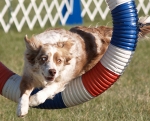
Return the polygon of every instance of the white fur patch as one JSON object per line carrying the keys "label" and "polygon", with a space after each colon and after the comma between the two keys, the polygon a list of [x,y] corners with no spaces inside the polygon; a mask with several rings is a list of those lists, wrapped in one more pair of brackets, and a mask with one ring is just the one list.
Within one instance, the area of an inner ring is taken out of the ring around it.
{"label": "white fur patch", "polygon": [[47,98],[48,98],[52,99],[54,96],[56,94],[61,91],[63,91],[64,87],[65,86],[63,86],[58,83],[54,83],[56,82],[52,83],[52,84],[47,86],[40,91],[30,97],[29,105],[32,107],[33,106],[37,106],[42,103],[44,103]]}
{"label": "white fur patch", "polygon": [[26,115],[28,113],[29,105],[29,96],[25,94],[23,94],[21,98],[19,100],[17,111],[17,115],[18,117],[22,117]]}
{"label": "white fur patch", "polygon": [[34,106],[38,106],[40,104],[44,103],[47,98],[47,95],[42,91],[40,91],[36,94],[31,96],[30,99],[29,105],[32,107]]}
{"label": "white fur patch", "polygon": [[59,33],[58,32],[58,31],[53,30],[49,30],[52,32],[44,32],[38,35],[36,35],[36,39],[40,41],[44,44],[49,43],[49,44],[53,44],[59,42],[66,41],[69,39],[67,37],[63,37],[63,35]]}

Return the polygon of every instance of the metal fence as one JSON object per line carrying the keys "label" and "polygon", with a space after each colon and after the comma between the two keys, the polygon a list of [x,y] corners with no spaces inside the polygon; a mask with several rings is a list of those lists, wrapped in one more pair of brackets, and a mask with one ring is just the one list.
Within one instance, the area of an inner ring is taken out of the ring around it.
{"label": "metal fence", "polygon": [[[15,26],[19,32],[22,30],[23,26],[27,25],[28,26],[30,30],[32,30],[37,22],[39,23],[40,27],[44,27],[47,23],[51,23],[51,27],[56,25],[58,21],[62,23],[62,25],[65,25],[69,15],[72,13],[73,8],[73,4],[76,0],[66,0],[0,0],[0,21],[1,27],[5,32],[9,31],[12,25],[16,25]],[[81,17],[84,19],[85,16],[88,16],[91,21],[94,21],[96,16],[98,15],[104,20],[105,20],[109,12],[109,8],[107,6],[105,2],[105,0],[81,0],[82,11],[81,12]],[[137,5],[137,9],[138,11],[142,11],[147,16],[150,12],[150,0],[136,0]],[[67,9],[65,15],[62,15],[62,11],[64,7],[65,5]]]}

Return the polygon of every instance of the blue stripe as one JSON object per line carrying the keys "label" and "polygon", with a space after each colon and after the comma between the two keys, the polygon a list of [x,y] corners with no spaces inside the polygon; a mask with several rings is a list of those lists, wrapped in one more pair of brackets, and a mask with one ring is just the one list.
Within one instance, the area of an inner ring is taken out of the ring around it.
{"label": "blue stripe", "polygon": [[118,37],[114,36],[113,37],[113,38],[115,41],[118,40],[116,41],[120,41],[130,43],[137,43],[138,40],[137,39],[133,39],[123,38],[119,38],[119,40],[118,39]]}
{"label": "blue stripe", "polygon": [[129,30],[124,30],[120,31],[119,29],[113,29],[113,33],[118,34],[133,34],[131,35],[135,34],[133,35],[137,34],[137,31],[133,30],[127,31]]}
{"label": "blue stripe", "polygon": [[[119,43],[119,49],[120,48],[125,49],[123,50],[135,51],[136,45],[136,43],[134,47],[130,47],[128,44],[124,45],[123,45]],[[113,41],[113,42],[110,43],[115,46],[118,44],[118,43],[117,43]],[[127,45],[128,45],[128,46],[127,47]]]}
{"label": "blue stripe", "polygon": [[[114,36],[118,38],[120,38],[133,39],[137,39],[139,37],[135,34],[121,34],[113,33],[113,37]],[[113,38],[112,39],[113,41]],[[119,40],[120,39],[118,39],[118,40]]]}
{"label": "blue stripe", "polygon": [[137,22],[138,20],[138,18],[132,17],[128,18],[127,16],[127,18],[119,19],[119,20],[114,18],[113,20],[114,24],[116,22],[131,22],[129,21]]}
{"label": "blue stripe", "polygon": [[133,51],[135,50],[138,36],[139,29],[138,28],[138,19],[136,7],[134,2],[132,1],[120,5],[115,8],[111,13],[112,13],[113,23],[113,34],[111,42],[111,44],[120,48],[127,50]]}
{"label": "blue stripe", "polygon": [[[39,105],[40,106],[32,107],[34,108],[47,109],[59,109],[66,108],[66,107],[62,99],[61,93],[56,94],[58,95],[54,95],[56,96],[52,99],[47,99],[44,103]],[[34,89],[32,93],[31,94],[31,95],[35,94],[42,89]]]}
{"label": "blue stripe", "polygon": [[118,44],[116,43],[118,43],[122,46],[126,46],[129,45],[127,46],[131,48],[136,46],[134,45],[136,44],[132,43],[123,41],[119,42],[118,40],[113,40],[115,41],[111,42],[111,44],[114,43]]}
{"label": "blue stripe", "polygon": [[120,26],[118,25],[122,26],[126,25],[130,26],[134,26],[137,27],[137,21],[131,21],[127,22],[113,22],[113,24],[117,25]]}
{"label": "blue stripe", "polygon": [[128,9],[121,11],[120,11],[116,13],[112,13],[113,16],[120,15],[128,13],[137,13],[137,10],[132,8],[133,9],[129,8],[131,9],[128,8]]}
{"label": "blue stripe", "polygon": [[127,30],[125,31],[135,31],[137,34],[139,32],[139,28],[130,26],[125,26],[127,27],[123,26],[118,26],[120,27],[114,26],[113,30],[123,31]]}
{"label": "blue stripe", "polygon": [[126,20],[124,19],[134,17],[137,18],[138,17],[136,13],[125,13],[127,14],[117,15],[112,15],[113,18],[118,19],[123,19]]}
{"label": "blue stripe", "polygon": [[129,30],[137,31],[138,29],[138,27],[136,26],[127,25],[123,26],[124,25],[121,26],[116,24],[112,26],[116,29],[120,29],[120,31],[123,30],[128,30],[131,31]]}
{"label": "blue stripe", "polygon": [[110,12],[113,14],[117,14],[116,13],[130,9],[136,9],[136,5],[135,5],[134,1],[129,1],[131,2],[127,2],[118,6]]}

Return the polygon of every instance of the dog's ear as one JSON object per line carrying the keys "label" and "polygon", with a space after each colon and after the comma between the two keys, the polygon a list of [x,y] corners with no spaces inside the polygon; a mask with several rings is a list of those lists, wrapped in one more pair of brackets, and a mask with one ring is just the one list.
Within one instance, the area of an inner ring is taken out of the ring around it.
{"label": "dog's ear", "polygon": [[28,39],[27,34],[24,39],[25,41],[26,46],[26,50],[25,55],[28,61],[33,65],[35,63],[35,59],[37,55],[41,49],[41,43],[35,39],[35,38],[33,35],[31,39]]}
{"label": "dog's ear", "polygon": [[41,42],[36,40],[37,39],[33,36],[29,39],[27,35],[24,37],[24,38],[26,46],[27,49],[33,51],[37,51],[41,46]]}

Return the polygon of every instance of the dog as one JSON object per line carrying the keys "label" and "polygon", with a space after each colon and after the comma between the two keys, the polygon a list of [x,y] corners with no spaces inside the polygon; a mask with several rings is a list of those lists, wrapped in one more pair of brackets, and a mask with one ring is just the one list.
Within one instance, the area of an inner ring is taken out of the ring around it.
{"label": "dog", "polygon": [[[66,85],[75,78],[85,73],[95,66],[100,60],[105,53],[109,45],[112,36],[113,28],[105,26],[93,27],[88,27],[79,26],[71,28],[69,31],[62,29],[49,29],[40,34],[33,36],[29,39],[26,34],[25,39],[26,49],[24,59],[24,69],[20,86],[20,90],[21,92],[18,104],[17,113],[18,117],[24,117],[28,112],[29,106],[36,106],[44,102],[48,98],[52,99],[56,94],[64,90]],[[150,31],[150,26],[148,22],[150,23],[150,17],[142,17],[139,21],[140,30],[139,35],[139,39],[147,35]],[[42,90],[31,96],[30,95],[34,88],[38,88],[40,87],[44,88]]]}

